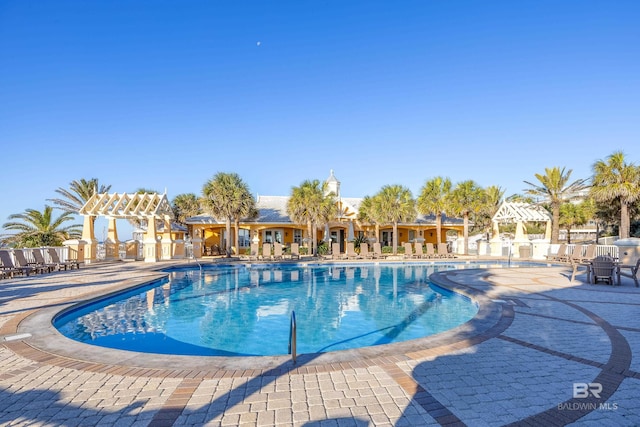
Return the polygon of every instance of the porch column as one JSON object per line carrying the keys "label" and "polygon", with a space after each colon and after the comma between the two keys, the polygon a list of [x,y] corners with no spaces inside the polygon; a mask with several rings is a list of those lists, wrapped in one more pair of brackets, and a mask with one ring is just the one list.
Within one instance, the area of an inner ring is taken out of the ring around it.
{"label": "porch column", "polygon": [[202,232],[199,228],[195,228],[197,229],[194,229],[194,235],[192,238],[192,245],[193,257],[196,258],[201,258],[202,256]]}
{"label": "porch column", "polygon": [[156,224],[154,217],[147,217],[147,230],[145,234],[144,245],[144,262],[158,262],[158,248]]}
{"label": "porch column", "polygon": [[106,241],[104,242],[105,246],[105,260],[113,261],[119,259],[119,242],[117,234],[116,222],[116,218],[112,217],[108,217],[108,233]]}
{"label": "porch column", "polygon": [[91,215],[84,215],[82,237],[81,241],[84,243],[84,260],[85,264],[89,264],[96,261],[97,259],[96,255],[98,242],[95,237],[94,228],[95,216]]}

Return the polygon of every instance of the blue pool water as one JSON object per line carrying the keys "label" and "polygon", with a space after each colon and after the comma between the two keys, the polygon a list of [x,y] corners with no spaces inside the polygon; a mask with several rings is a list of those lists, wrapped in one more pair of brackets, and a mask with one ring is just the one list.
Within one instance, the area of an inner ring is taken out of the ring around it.
{"label": "blue pool water", "polygon": [[398,264],[394,265],[364,264],[353,265],[229,266],[199,269],[178,269],[170,271],[168,279],[81,307],[66,312],[54,319],[55,326],[66,336],[75,340],[94,345],[141,352],[168,354],[234,356],[287,354],[291,313],[296,312],[298,353],[315,353],[400,342],[439,333],[455,327],[471,319],[477,312],[477,306],[468,298],[433,285],[428,280],[429,274],[442,269],[474,267],[478,264]]}

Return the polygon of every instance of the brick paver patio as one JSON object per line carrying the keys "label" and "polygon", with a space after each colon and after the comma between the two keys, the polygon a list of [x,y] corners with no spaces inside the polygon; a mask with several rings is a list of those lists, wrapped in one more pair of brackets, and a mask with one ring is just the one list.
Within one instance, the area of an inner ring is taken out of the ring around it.
{"label": "brick paver patio", "polygon": [[546,425],[640,426],[640,289],[624,277],[621,287],[584,284],[584,275],[569,283],[570,271],[563,267],[455,270],[433,274],[432,281],[470,296],[480,303],[479,314],[471,321],[451,331],[433,337],[392,345],[318,355],[300,355],[295,366],[288,357],[239,358],[164,356],[99,349],[62,338],[51,326],[51,317],[71,303],[162,277],[164,264],[126,263],[97,264],[72,271],[0,280],[0,426],[52,426],[170,426],[297,426]]}

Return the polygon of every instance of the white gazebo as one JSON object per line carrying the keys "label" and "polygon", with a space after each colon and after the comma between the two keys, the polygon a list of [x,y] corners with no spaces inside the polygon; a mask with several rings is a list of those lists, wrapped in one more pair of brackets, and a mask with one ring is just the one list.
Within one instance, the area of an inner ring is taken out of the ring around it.
{"label": "white gazebo", "polygon": [[492,236],[490,240],[491,255],[498,256],[502,256],[502,242],[500,238],[499,224],[507,224],[516,223],[516,228],[513,242],[514,246],[514,257],[519,257],[520,247],[525,245],[530,248],[531,242],[527,234],[525,222],[546,222],[545,237],[541,243],[546,243],[547,248],[551,238],[551,216],[547,210],[540,206],[521,202],[508,202],[504,201],[500,206],[492,218]]}
{"label": "white gazebo", "polygon": [[[79,212],[84,217],[82,237],[78,244],[79,257],[84,252],[83,258],[86,264],[96,261],[96,253],[97,241],[95,237],[94,223],[97,216],[105,216],[108,220],[108,234],[105,242],[106,260],[113,260],[118,259],[118,248],[120,243],[117,234],[116,219],[134,219],[147,221],[147,228],[143,242],[144,246],[144,261],[149,262],[155,262],[161,259],[172,259],[176,253],[183,253],[183,250],[176,250],[175,245],[184,242],[177,242],[173,240],[171,230],[171,221],[173,213],[166,194],[148,193],[141,194],[113,193],[102,193],[92,195]],[[163,221],[164,228],[161,241],[158,241],[156,221]]]}

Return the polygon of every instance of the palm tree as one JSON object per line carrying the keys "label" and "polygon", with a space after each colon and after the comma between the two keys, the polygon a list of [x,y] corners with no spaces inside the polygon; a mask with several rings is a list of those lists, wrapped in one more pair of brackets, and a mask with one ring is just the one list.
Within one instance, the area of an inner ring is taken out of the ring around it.
{"label": "palm tree", "polygon": [[373,224],[375,227],[375,237],[379,242],[380,236],[380,213],[375,211],[375,207],[374,199],[369,196],[365,196],[362,200],[358,208],[358,215],[357,219],[360,223]]}
{"label": "palm tree", "polygon": [[489,186],[484,189],[484,196],[482,205],[476,217],[476,223],[474,228],[482,231],[488,233],[490,232],[492,225],[492,219],[500,205],[504,195],[504,190],[498,186]]}
{"label": "palm tree", "polygon": [[425,214],[434,214],[436,218],[436,234],[437,242],[442,242],[442,215],[445,214],[448,208],[448,198],[452,188],[452,184],[449,178],[435,177],[425,183],[417,200],[417,208],[420,213]]}
{"label": "palm tree", "polygon": [[193,193],[184,193],[176,196],[172,201],[172,209],[176,222],[184,225],[187,218],[197,215],[200,211],[200,204],[197,196]]}
{"label": "palm tree", "polygon": [[226,220],[226,253],[227,257],[231,257],[231,222],[237,218],[247,214],[251,211],[248,206],[255,208],[255,202],[248,187],[237,173],[227,173],[219,172],[210,180],[204,184],[202,192],[203,193],[202,204],[205,210],[216,218]]}
{"label": "palm tree", "polygon": [[458,183],[450,195],[451,210],[454,215],[463,215],[463,221],[464,255],[468,254],[469,217],[473,214],[479,213],[482,208],[485,197],[484,190],[480,187],[472,180],[469,180]]}
{"label": "palm tree", "polygon": [[586,224],[593,216],[595,212],[595,208],[593,202],[590,200],[585,200],[584,202],[576,204],[571,202],[563,203],[560,208],[560,226],[565,228],[567,232],[567,243],[571,244],[571,239],[570,232],[572,227]]}
{"label": "palm tree", "polygon": [[551,243],[558,243],[559,239],[559,233],[560,207],[563,202],[569,201],[580,197],[579,192],[589,187],[585,183],[586,179],[579,179],[573,182],[569,183],[572,171],[571,169],[565,172],[565,168],[554,167],[552,168],[545,168],[545,174],[534,174],[541,184],[535,184],[527,181],[523,181],[532,188],[525,190],[526,194],[541,198],[550,205],[552,213]]}
{"label": "palm tree", "polygon": [[47,199],[55,204],[57,208],[61,209],[65,211],[76,215],[93,194],[107,193],[111,189],[111,185],[100,185],[97,178],[93,178],[88,180],[83,179],[71,181],[69,185],[69,189],[59,188],[54,191],[59,194],[64,198]]}
{"label": "palm tree", "polygon": [[7,219],[14,220],[19,220],[23,222],[8,222],[3,225],[3,229],[17,231],[17,233],[5,236],[0,241],[5,244],[18,247],[60,246],[66,240],[73,238],[79,238],[81,234],[81,226],[77,224],[61,227],[64,222],[73,220],[73,214],[70,212],[64,212],[58,218],[53,218],[53,207],[46,205],[43,212],[33,209],[26,209],[24,213],[14,214],[10,215]]}
{"label": "palm tree", "polygon": [[393,228],[393,254],[397,255],[398,239],[397,227],[400,222],[410,222],[415,220],[417,213],[414,200],[411,191],[406,187],[399,185],[385,185],[373,198],[373,210],[380,214],[380,219],[382,223],[392,224]]}
{"label": "palm tree", "polygon": [[327,193],[326,184],[316,180],[304,180],[300,186],[292,188],[291,196],[287,203],[287,213],[296,224],[306,225],[308,237],[311,239],[311,252],[314,256],[317,255],[317,243],[316,238],[318,226],[327,223],[335,210],[334,200],[335,196],[334,192]]}
{"label": "palm tree", "polygon": [[623,152],[617,151],[607,157],[606,161],[602,160],[597,161],[593,166],[593,174],[591,193],[592,197],[598,202],[608,202],[619,201],[620,205],[620,219],[619,238],[628,238],[630,235],[630,216],[629,212],[630,206],[640,198],[640,168],[634,165],[626,162]]}

